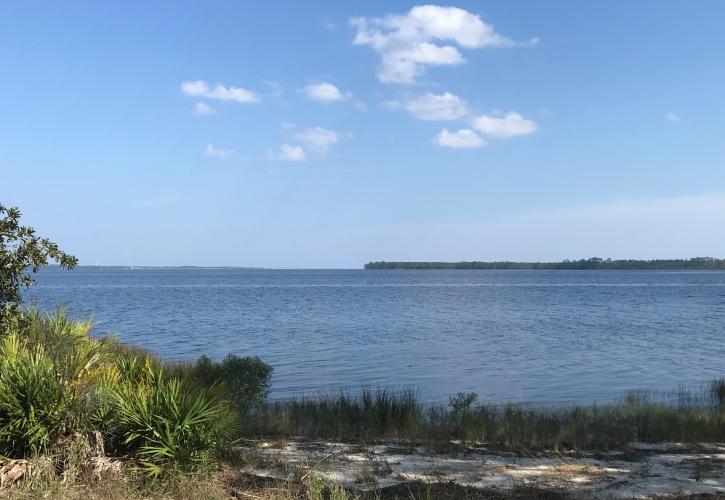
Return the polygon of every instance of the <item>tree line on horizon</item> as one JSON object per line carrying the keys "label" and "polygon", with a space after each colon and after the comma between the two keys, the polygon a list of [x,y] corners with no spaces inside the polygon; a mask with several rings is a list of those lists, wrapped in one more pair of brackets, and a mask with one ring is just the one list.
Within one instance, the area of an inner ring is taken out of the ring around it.
{"label": "tree line on horizon", "polygon": [[572,260],[564,260],[560,262],[467,261],[457,262],[389,262],[384,261],[370,262],[364,265],[364,269],[372,270],[393,269],[473,269],[496,270],[725,270],[725,259],[719,259],[711,257],[696,257],[688,259],[655,259],[649,260],[627,259],[614,260],[593,257],[588,259]]}

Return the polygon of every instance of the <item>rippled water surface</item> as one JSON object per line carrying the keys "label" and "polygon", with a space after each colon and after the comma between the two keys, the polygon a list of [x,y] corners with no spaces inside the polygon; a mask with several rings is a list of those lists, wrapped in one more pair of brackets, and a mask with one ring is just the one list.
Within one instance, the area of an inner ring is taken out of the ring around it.
{"label": "rippled water surface", "polygon": [[587,271],[423,271],[183,269],[80,268],[73,271],[48,270],[41,273],[38,285],[25,295],[44,309],[66,304],[71,314],[95,317],[98,332],[114,331],[122,340],[144,346],[171,360],[192,359],[204,353],[219,358],[228,352],[259,356],[275,368],[272,397],[365,386],[415,386],[426,401],[443,401],[458,391],[474,391],[490,401],[581,402],[611,399],[630,387],[671,389],[682,383],[699,383],[725,374],[725,272]]}

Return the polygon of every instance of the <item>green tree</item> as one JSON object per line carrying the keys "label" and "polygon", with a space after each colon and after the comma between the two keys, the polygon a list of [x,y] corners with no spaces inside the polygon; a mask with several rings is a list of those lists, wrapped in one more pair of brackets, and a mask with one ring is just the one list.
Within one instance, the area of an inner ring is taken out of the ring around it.
{"label": "green tree", "polygon": [[17,313],[22,300],[21,290],[34,284],[33,274],[50,263],[54,262],[67,269],[75,267],[77,263],[77,258],[60,250],[58,245],[45,238],[37,236],[33,228],[20,225],[21,212],[15,207],[8,208],[0,203],[0,328],[11,317]]}

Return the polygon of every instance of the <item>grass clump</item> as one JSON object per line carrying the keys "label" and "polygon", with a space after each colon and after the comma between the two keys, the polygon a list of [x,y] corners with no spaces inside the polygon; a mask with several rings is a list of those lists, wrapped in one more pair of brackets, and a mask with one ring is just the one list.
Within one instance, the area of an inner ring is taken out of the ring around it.
{"label": "grass clump", "polygon": [[368,441],[382,439],[413,439],[420,431],[416,428],[421,422],[423,409],[414,391],[410,390],[395,392],[384,389],[375,390],[365,389],[358,396],[344,393],[337,395],[326,395],[315,398],[305,397],[287,401],[270,403],[259,412],[251,430],[252,434],[315,437],[321,437],[341,440]]}

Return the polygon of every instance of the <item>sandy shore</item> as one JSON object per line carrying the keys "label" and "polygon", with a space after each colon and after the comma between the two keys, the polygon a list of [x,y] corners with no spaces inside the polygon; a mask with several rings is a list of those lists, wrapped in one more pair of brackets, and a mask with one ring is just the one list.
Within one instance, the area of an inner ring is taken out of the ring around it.
{"label": "sandy shore", "polygon": [[383,444],[364,446],[330,442],[289,441],[282,443],[262,442],[244,449],[256,465],[245,468],[244,472],[249,475],[287,480],[295,475],[315,472],[329,480],[346,486],[363,490],[386,488],[408,481],[455,483],[464,486],[505,490],[524,485],[550,489],[564,489],[607,498],[646,498],[654,495],[725,494],[725,444],[686,445],[675,443],[647,444],[635,443],[625,450],[602,453],[544,452],[511,453],[483,447],[470,447],[452,443],[452,451],[434,452],[422,447],[408,447],[398,444]]}

